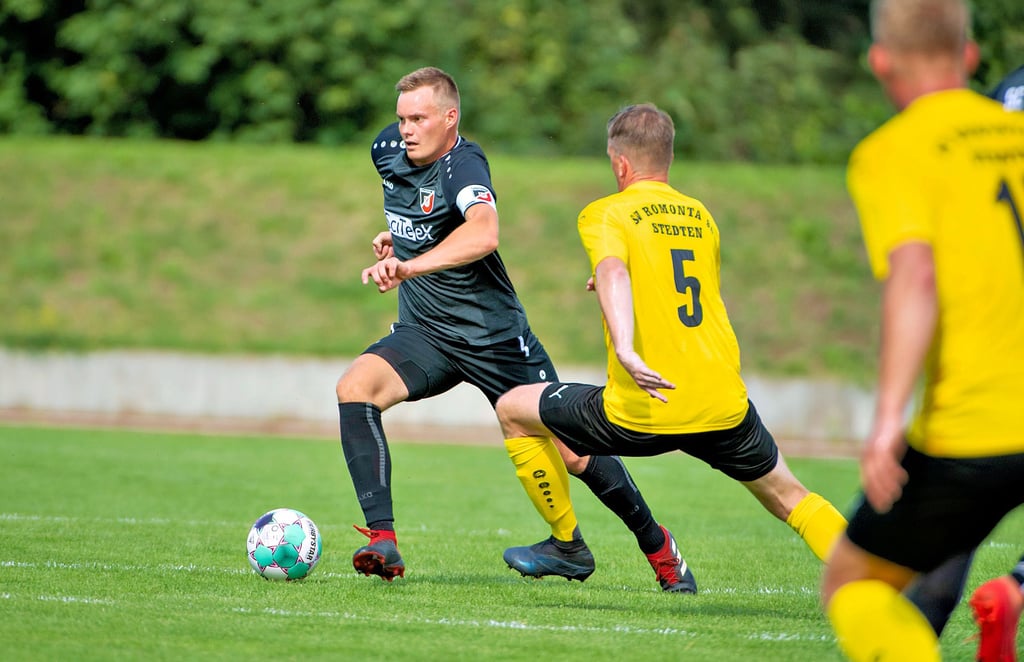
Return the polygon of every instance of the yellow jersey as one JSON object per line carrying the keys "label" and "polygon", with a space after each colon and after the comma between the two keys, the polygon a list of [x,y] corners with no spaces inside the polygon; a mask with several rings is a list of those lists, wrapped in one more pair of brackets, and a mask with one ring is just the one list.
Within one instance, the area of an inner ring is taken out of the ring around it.
{"label": "yellow jersey", "polygon": [[740,376],[740,351],[720,293],[720,234],[712,215],[700,201],[680,193],[664,182],[643,181],[588,205],[578,216],[578,229],[592,268],[609,255],[622,259],[629,270],[634,308],[634,349],[652,369],[677,386],[675,390],[664,391],[669,403],[660,402],[642,391],[619,363],[605,324],[608,378],[604,396],[605,412],[611,422],[634,431],[666,434],[699,432],[732,428],[741,422],[748,408],[746,388]]}
{"label": "yellow jersey", "polygon": [[939,311],[938,325],[925,365],[922,399],[908,433],[908,443],[926,454],[943,457],[979,457],[1024,452],[1024,185],[1024,114],[1005,111],[998,103],[967,90],[948,90],[921,97],[861,142],[850,157],[848,187],[859,214],[868,255],[877,279],[887,278],[889,253],[902,244],[921,241],[930,245],[934,254]]}

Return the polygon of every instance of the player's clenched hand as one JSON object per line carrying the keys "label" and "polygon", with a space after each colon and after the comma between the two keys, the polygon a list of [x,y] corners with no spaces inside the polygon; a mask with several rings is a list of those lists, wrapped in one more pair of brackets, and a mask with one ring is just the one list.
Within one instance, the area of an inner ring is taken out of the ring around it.
{"label": "player's clenched hand", "polygon": [[861,479],[866,499],[875,511],[881,513],[889,511],[894,503],[901,497],[902,489],[908,479],[907,473],[900,463],[906,451],[901,420],[889,424],[877,423],[862,452],[861,461]]}
{"label": "player's clenched hand", "polygon": [[664,402],[668,401],[665,395],[658,389],[671,390],[675,389],[675,385],[664,379],[660,374],[649,368],[635,351],[617,353],[618,360],[630,375],[638,386],[652,397]]}
{"label": "player's clenched hand", "polygon": [[379,292],[383,293],[395,288],[407,277],[407,271],[404,262],[392,256],[378,262],[362,271],[362,284],[368,284],[371,279],[377,285]]}
{"label": "player's clenched hand", "polygon": [[[383,260],[394,255],[392,236],[389,231],[379,232],[374,239],[372,243],[375,256],[377,260]],[[364,278],[364,283],[367,282]]]}

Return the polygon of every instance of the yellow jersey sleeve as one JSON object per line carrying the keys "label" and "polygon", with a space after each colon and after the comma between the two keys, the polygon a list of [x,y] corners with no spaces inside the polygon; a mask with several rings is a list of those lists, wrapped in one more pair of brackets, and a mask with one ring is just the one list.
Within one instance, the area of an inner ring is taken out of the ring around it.
{"label": "yellow jersey sleeve", "polygon": [[894,154],[882,140],[863,144],[852,154],[848,171],[848,188],[862,220],[862,228],[866,249],[872,270],[876,278],[883,281],[888,275],[888,256],[894,248],[906,243],[915,242],[931,243],[933,236],[930,208],[931,189],[926,172],[917,167],[922,161],[920,150],[912,141],[899,152]]}
{"label": "yellow jersey sleeve", "polygon": [[619,257],[629,266],[629,253],[624,234],[616,223],[609,205],[603,199],[589,205],[581,212],[578,218],[578,229],[585,249],[590,260],[592,273],[600,261],[610,256]]}

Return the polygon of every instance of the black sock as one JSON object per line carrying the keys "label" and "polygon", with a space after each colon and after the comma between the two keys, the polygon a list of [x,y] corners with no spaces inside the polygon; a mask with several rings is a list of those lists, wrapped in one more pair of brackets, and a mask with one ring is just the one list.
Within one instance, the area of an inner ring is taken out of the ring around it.
{"label": "black sock", "polygon": [[568,552],[575,552],[588,547],[583,539],[578,525],[574,528],[572,541],[562,541],[557,539],[552,536],[551,540],[558,549]]}
{"label": "black sock", "polygon": [[369,528],[374,529],[393,530],[394,518],[390,483],[391,477],[391,460],[388,446],[382,426],[380,409],[371,403],[339,403],[340,433],[342,448],[359,503]]}
{"label": "black sock", "polygon": [[967,580],[974,552],[972,551],[956,555],[928,573],[922,575],[905,591],[905,595],[921,612],[929,622],[937,635],[941,635],[953,611],[960,600]]}
{"label": "black sock", "polygon": [[641,549],[646,554],[654,553],[664,545],[665,537],[660,527],[655,521],[649,508],[625,467],[620,458],[616,456],[596,456],[591,456],[588,466],[577,477],[585,483],[601,502],[619,517],[634,534]]}

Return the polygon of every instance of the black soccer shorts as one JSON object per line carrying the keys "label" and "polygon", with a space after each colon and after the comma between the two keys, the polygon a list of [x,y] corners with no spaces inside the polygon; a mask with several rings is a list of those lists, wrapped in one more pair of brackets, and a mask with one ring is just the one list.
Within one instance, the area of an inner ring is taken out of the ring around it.
{"label": "black soccer shorts", "polygon": [[1006,514],[1024,502],[1024,454],[978,458],[936,458],[909,448],[901,464],[910,475],[900,498],[888,513],[878,514],[862,497],[849,520],[847,535],[853,543],[870,553],[919,572],[930,572],[950,556],[974,549],[984,540]]}
{"label": "black soccer shorts", "polygon": [[420,400],[444,393],[460,383],[465,382],[475,386],[483,392],[493,407],[499,397],[512,388],[519,385],[557,380],[556,371],[546,351],[538,339],[527,329],[523,336],[486,346],[474,346],[442,338],[417,325],[396,323],[391,333],[366,349],[364,353],[372,353],[386,360],[401,377],[409,392],[408,401]]}
{"label": "black soccer shorts", "polygon": [[540,403],[540,417],[545,426],[578,455],[652,456],[678,450],[701,460],[735,480],[747,482],[759,479],[774,469],[778,461],[779,451],[774,439],[762,423],[752,403],[740,424],[731,429],[683,434],[658,434],[633,431],[610,422],[604,411],[604,387],[585,384],[553,383],[543,390]]}

